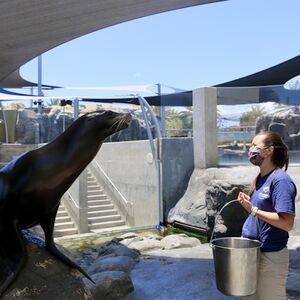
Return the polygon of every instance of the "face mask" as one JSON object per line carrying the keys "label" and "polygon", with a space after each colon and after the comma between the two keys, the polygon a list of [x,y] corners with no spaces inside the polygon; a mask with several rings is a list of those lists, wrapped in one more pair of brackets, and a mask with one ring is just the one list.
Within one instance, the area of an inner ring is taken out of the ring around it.
{"label": "face mask", "polygon": [[260,148],[253,146],[249,148],[248,155],[249,160],[252,164],[256,166],[260,166],[264,160],[263,156],[262,158],[260,151],[262,150]]}

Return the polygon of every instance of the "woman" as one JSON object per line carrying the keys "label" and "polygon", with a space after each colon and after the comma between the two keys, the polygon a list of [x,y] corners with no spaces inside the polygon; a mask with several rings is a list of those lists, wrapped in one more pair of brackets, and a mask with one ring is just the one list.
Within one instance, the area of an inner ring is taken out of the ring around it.
{"label": "woman", "polygon": [[295,199],[297,191],[295,185],[289,176],[282,169],[284,166],[287,171],[289,160],[288,151],[287,147],[278,134],[271,132],[267,132],[255,136],[252,142],[252,146],[249,150],[248,154],[250,162],[260,168],[260,172],[251,185],[248,195],[241,192],[238,197],[240,203],[246,211],[250,214],[244,224],[242,232],[242,236],[247,238],[260,240],[262,243],[259,267],[258,283],[256,294],[243,298],[248,300],[252,299],[269,300],[286,299],[286,282],[288,271],[289,259],[287,247],[287,243],[289,236],[288,232],[293,228],[295,213]]}

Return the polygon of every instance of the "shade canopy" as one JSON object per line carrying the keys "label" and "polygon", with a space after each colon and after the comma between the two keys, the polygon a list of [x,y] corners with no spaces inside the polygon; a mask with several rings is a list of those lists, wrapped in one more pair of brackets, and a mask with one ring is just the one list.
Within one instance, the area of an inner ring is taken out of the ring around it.
{"label": "shade canopy", "polygon": [[100,29],[134,19],[168,11],[192,6],[222,1],[225,0],[170,0],[166,1],[156,0],[91,0],[86,1],[82,0],[55,0],[47,1],[25,0],[1,0],[0,5],[0,87],[20,87],[31,83],[26,83],[20,78],[15,77],[13,83],[11,74],[17,71],[22,65],[41,54],[59,45],[76,38]]}

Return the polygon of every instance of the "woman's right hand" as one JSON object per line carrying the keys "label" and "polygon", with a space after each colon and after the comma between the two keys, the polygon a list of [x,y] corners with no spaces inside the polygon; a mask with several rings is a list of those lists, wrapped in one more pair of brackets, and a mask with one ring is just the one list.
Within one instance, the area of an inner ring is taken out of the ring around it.
{"label": "woman's right hand", "polygon": [[240,203],[243,207],[248,213],[251,213],[252,207],[252,205],[250,201],[250,196],[242,192],[241,191],[238,195],[238,199]]}

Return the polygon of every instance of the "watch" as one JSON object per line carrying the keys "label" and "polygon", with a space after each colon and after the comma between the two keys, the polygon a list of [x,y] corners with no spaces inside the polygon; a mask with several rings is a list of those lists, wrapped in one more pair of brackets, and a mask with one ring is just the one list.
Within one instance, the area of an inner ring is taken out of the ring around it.
{"label": "watch", "polygon": [[258,210],[258,207],[254,206],[253,206],[251,210],[251,213],[250,213],[253,217],[257,217],[256,216]]}

